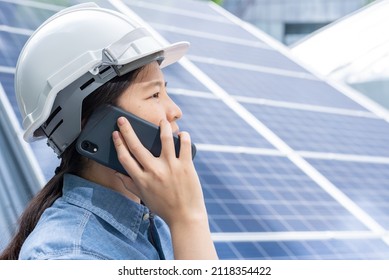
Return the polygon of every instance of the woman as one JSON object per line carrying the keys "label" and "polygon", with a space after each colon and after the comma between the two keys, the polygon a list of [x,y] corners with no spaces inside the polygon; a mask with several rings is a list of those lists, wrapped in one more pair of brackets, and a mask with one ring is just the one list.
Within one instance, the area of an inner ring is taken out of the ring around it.
{"label": "woman", "polygon": [[[2,254],[0,259],[209,259],[217,258],[211,237],[200,183],[192,161],[190,135],[180,131],[176,122],[182,114],[179,108],[168,96],[163,75],[160,69],[178,60],[187,49],[187,43],[180,43],[166,47],[161,45],[145,30],[136,23],[113,11],[102,9],[92,4],[76,6],[58,13],[45,22],[30,38],[19,57],[15,79],[15,87],[26,130],[25,140],[44,135],[48,139],[48,143],[61,158],[61,163],[54,176],[32,201],[21,217],[18,232]],[[112,104],[160,126],[161,132],[162,151],[160,157],[155,157],[143,147],[128,121],[121,116],[117,121],[119,129],[112,134],[118,158],[130,177],[117,172],[77,153],[74,142],[94,109],[104,104]],[[181,146],[179,158],[175,154],[172,134],[179,133]]]}

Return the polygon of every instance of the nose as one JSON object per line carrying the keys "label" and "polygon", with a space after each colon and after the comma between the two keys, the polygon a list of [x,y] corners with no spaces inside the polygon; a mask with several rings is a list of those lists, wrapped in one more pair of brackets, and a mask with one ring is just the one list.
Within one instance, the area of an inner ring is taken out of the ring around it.
{"label": "nose", "polygon": [[168,96],[168,101],[166,113],[167,119],[170,123],[174,122],[181,118],[183,113],[182,112],[179,106],[169,97]]}

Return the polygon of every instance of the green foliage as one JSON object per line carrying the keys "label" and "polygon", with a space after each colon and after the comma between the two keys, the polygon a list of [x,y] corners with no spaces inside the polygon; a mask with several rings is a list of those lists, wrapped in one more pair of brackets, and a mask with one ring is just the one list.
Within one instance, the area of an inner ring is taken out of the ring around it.
{"label": "green foliage", "polygon": [[223,0],[212,0],[213,2],[219,5],[222,5],[223,4]]}

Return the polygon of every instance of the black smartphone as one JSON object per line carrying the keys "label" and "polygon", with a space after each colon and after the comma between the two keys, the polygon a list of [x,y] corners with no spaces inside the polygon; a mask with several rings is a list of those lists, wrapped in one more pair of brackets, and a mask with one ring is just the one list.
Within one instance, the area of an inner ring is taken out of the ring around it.
{"label": "black smartphone", "polygon": [[[140,118],[133,114],[112,105],[105,105],[98,108],[93,112],[79,136],[76,143],[76,150],[82,155],[98,162],[123,174],[129,175],[118,160],[116,150],[113,143],[112,134],[115,130],[119,131],[117,124],[117,119],[122,116],[127,118],[141,142],[155,157],[159,157],[161,153],[161,149],[160,128],[154,124]],[[173,134],[173,139],[175,147],[176,156],[179,157],[180,143],[179,136]],[[194,158],[196,151],[196,146],[192,142],[192,158]]]}

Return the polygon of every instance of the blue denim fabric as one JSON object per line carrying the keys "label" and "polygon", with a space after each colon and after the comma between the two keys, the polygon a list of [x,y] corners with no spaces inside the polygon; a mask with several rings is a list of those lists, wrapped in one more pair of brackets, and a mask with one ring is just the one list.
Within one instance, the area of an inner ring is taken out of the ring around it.
{"label": "blue denim fabric", "polygon": [[[150,213],[146,207],[130,200],[118,193],[74,175],[66,174],[64,177],[63,196],[56,200],[52,206],[45,210],[33,232],[29,236],[23,245],[18,259],[158,259],[164,255],[168,260],[173,258],[170,233],[166,224],[159,217],[153,217],[155,226],[150,235]],[[163,255],[155,248],[162,247]],[[153,234],[154,242],[150,241]],[[157,232],[157,238],[154,237]]]}

